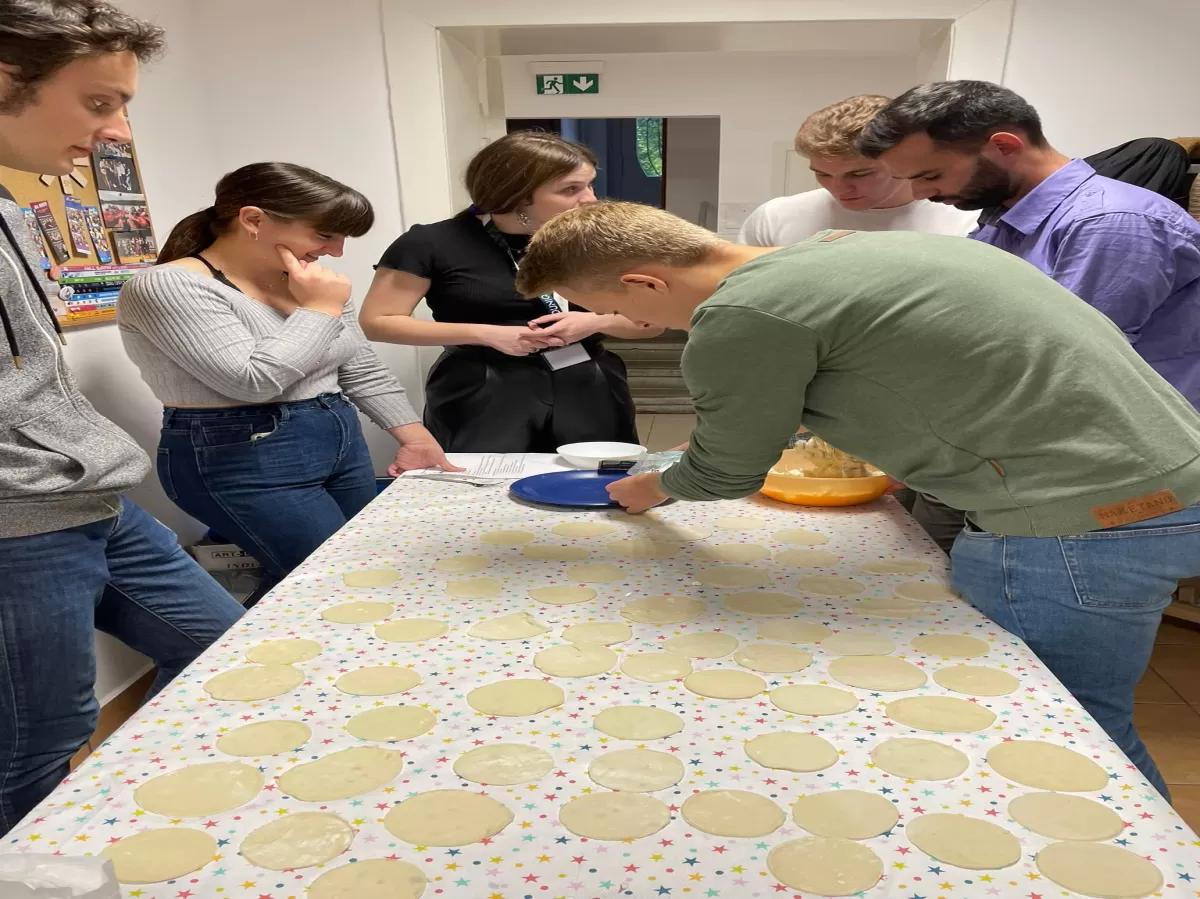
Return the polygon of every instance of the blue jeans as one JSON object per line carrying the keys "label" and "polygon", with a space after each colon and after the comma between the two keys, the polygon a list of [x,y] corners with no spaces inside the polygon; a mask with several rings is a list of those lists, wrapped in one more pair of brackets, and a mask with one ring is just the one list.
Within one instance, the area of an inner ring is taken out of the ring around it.
{"label": "blue jeans", "polygon": [[162,688],[232,625],[242,613],[242,607],[180,548],[173,533],[137,506],[125,500],[117,517],[65,530],[24,537],[0,539],[0,737],[0,836],[12,828],[67,775],[71,758],[86,742],[96,728],[99,706],[93,691],[96,671],[94,628],[100,629],[150,657],[159,668],[150,696]]}
{"label": "blue jeans", "polygon": [[954,587],[978,609],[1002,627],[1024,640],[1161,794],[1169,798],[1168,789],[1133,724],[1134,689],[1146,670],[1162,614],[1179,579],[1200,575],[1200,504],[1182,511],[1129,525],[1063,538],[1005,537],[968,528],[959,535],[952,552]]}
{"label": "blue jeans", "polygon": [[268,586],[279,581],[376,497],[374,471],[355,408],[338,393],[307,400],[276,404],[208,409],[166,408],[157,459],[157,473],[166,494],[178,507],[255,557],[264,568]]}

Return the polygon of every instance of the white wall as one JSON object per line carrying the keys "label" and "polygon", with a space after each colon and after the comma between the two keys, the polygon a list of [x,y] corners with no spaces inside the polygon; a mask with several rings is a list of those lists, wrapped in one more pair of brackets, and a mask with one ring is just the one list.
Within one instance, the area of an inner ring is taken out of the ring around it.
{"label": "white wall", "polygon": [[661,116],[720,116],[720,165],[719,192],[721,204],[758,204],[772,197],[772,178],[779,142],[789,145],[798,126],[812,111],[850,95],[864,93],[894,94],[914,84],[917,58],[831,58],[760,53],[676,53],[668,54],[617,54],[599,58],[604,64],[599,95],[535,96],[534,79],[526,66],[538,58],[505,56],[501,61],[506,113],[510,118]]}
{"label": "white wall", "polygon": [[[716,209],[719,197],[720,140],[721,121],[717,118],[671,118],[666,121],[667,134],[665,168],[665,209],[696,224],[716,229]],[[710,207],[709,222],[702,218],[702,211]]]}
{"label": "white wall", "polygon": [[952,29],[948,78],[955,80],[963,79],[991,81],[1002,84],[1010,40],[1010,29],[1015,0],[986,0],[982,4],[956,21]]}

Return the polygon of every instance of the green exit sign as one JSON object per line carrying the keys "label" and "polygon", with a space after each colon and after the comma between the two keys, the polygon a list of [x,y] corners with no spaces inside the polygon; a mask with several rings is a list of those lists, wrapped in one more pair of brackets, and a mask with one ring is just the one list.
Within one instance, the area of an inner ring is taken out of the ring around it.
{"label": "green exit sign", "polygon": [[586,74],[542,74],[536,75],[536,94],[541,95],[588,94],[599,94],[599,74],[593,73]]}

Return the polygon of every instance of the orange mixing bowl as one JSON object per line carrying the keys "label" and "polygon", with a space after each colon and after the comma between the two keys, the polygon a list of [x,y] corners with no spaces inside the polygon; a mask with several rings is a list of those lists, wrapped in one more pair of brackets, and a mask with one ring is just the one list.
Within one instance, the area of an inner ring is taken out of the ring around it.
{"label": "orange mixing bowl", "polygon": [[[868,468],[874,473],[865,477],[845,478],[819,478],[798,476],[773,472],[768,475],[761,492],[768,497],[790,504],[823,507],[849,506],[870,502],[884,495],[889,487],[889,477],[876,469]],[[794,450],[786,450],[774,468],[783,470],[800,466],[793,459],[798,453]]]}

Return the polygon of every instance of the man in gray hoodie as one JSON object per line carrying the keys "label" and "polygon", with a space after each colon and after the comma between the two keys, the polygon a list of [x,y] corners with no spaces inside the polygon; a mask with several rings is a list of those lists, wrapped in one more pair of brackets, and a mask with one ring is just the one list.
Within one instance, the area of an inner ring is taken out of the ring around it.
{"label": "man in gray hoodie", "polygon": [[[73,754],[88,740],[96,725],[94,628],[102,629],[152,658],[159,668],[152,693],[165,685],[238,619],[242,607],[185,554],[171,531],[119,494],[143,480],[150,460],[130,437],[97,413],[81,393],[62,356],[62,334],[49,302],[36,248],[18,206],[6,191],[0,193],[0,508],[0,836],[12,828],[63,779]],[[130,141],[123,109],[135,91],[139,64],[162,48],[162,31],[99,0],[0,0],[0,166],[52,176],[71,172],[74,158],[89,155],[99,141]]]}

